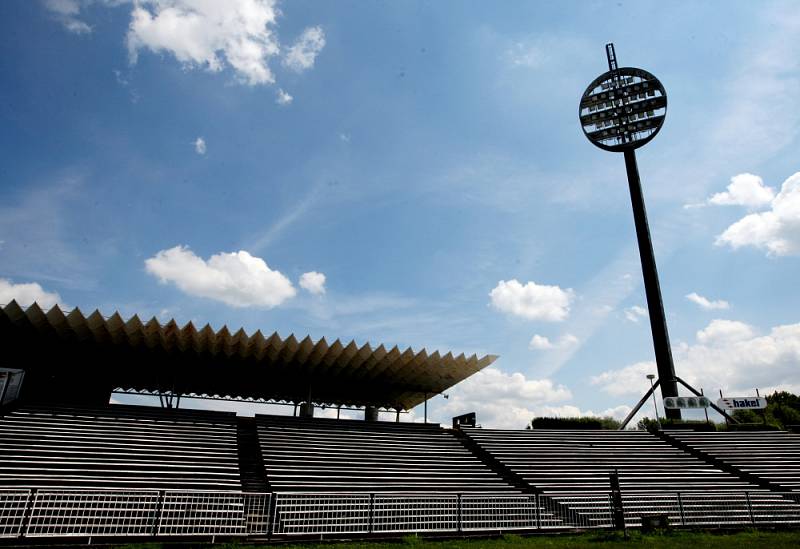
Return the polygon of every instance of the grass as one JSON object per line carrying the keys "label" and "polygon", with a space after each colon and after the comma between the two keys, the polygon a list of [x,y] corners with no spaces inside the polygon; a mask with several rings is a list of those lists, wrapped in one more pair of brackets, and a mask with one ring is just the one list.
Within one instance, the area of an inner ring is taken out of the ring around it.
{"label": "grass", "polygon": [[[468,539],[434,540],[411,536],[395,541],[313,542],[276,545],[282,549],[494,549],[515,548],[546,549],[633,549],[643,548],[684,549],[695,547],[706,549],[756,548],[773,549],[794,549],[800,546],[800,531],[754,531],[728,533],[683,531],[669,531],[644,534],[632,530],[626,539],[621,534],[605,532],[576,535],[538,535],[526,537],[511,535],[488,539]],[[260,547],[277,547],[229,543],[216,545],[214,549],[256,549]],[[144,544],[123,546],[118,549],[154,549],[169,548],[171,545]],[[211,547],[202,543],[191,547]]]}

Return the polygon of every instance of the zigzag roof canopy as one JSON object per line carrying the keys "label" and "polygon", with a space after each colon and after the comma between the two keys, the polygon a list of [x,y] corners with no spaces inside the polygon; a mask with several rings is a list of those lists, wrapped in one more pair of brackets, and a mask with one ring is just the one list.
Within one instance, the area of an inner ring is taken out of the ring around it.
{"label": "zigzag roof canopy", "polygon": [[266,337],[259,330],[249,336],[242,328],[232,334],[225,325],[216,332],[207,324],[199,330],[190,322],[180,328],[174,319],[162,325],[155,317],[143,323],[136,314],[125,321],[117,312],[106,318],[97,309],[87,317],[78,308],[64,312],[57,305],[45,312],[35,303],[25,310],[13,301],[0,309],[0,340],[7,358],[14,357],[6,366],[26,369],[25,394],[35,398],[34,391],[40,391],[50,397],[56,392],[90,390],[110,393],[114,389],[143,392],[171,392],[182,395],[278,402],[300,402],[309,399],[318,405],[375,406],[391,409],[408,410],[490,365],[498,357],[489,355],[483,357],[433,353],[365,344],[360,346],[353,341],[344,344],[337,339],[331,345],[323,338],[315,342],[308,336],[299,341],[293,334],[283,340],[276,332]]}

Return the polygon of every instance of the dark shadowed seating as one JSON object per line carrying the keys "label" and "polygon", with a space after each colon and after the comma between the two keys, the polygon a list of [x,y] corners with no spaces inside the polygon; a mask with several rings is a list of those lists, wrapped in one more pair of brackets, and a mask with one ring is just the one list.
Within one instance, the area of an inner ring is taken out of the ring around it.
{"label": "dark shadowed seating", "polygon": [[743,472],[748,473],[777,485],[788,491],[800,491],[800,435],[785,432],[765,431],[705,432],[667,431],[667,435],[697,451],[714,458]]}
{"label": "dark shadowed seating", "polygon": [[759,489],[757,487],[710,465],[644,431],[556,430],[523,430],[517,431],[465,428],[464,432],[492,455],[531,485],[545,492],[577,491],[582,492],[607,492],[610,488],[609,475],[615,468],[618,472],[622,491],[670,491]]}
{"label": "dark shadowed seating", "polygon": [[455,436],[436,425],[299,418],[274,416],[256,416],[263,459],[270,486],[275,491],[356,491],[381,492],[392,491],[484,493],[489,492],[514,492],[512,488],[464,447]]}
{"label": "dark shadowed seating", "polygon": [[97,407],[84,407],[56,405],[42,406],[28,405],[0,417],[0,485],[36,487],[241,490],[236,444],[237,442],[236,418],[234,413],[163,409],[150,407],[114,405]]}

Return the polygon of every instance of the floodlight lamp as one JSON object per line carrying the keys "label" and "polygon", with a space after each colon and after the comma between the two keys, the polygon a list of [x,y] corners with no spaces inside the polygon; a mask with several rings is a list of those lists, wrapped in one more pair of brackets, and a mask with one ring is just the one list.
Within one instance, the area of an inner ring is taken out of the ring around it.
{"label": "floodlight lamp", "polygon": [[655,375],[653,374],[647,374],[646,377],[648,380],[652,380],[655,379]]}
{"label": "floodlight lamp", "polygon": [[[585,135],[595,145],[607,151],[621,152],[638,148],[649,142],[659,131],[663,124],[666,113],[667,99],[665,89],[657,78],[645,70],[629,67],[618,68],[614,65],[613,69],[603,74],[590,83],[582,97],[579,106],[579,118]],[[639,120],[643,123],[634,125],[628,124],[632,120]],[[592,113],[599,113],[599,118]]]}

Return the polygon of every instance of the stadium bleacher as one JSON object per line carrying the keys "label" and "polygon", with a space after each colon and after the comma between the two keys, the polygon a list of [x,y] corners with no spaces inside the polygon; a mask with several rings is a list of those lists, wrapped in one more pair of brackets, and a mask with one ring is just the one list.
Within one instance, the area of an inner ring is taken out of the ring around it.
{"label": "stadium bleacher", "polygon": [[275,416],[256,416],[263,460],[269,483],[273,490],[303,492],[344,491],[385,492],[391,491],[483,493],[512,493],[516,490],[469,452],[454,435],[435,424],[419,424],[300,418]]}
{"label": "stadium bleacher", "polygon": [[0,416],[0,485],[7,487],[122,488],[241,490],[237,448],[236,417],[234,413],[168,409],[138,406],[113,405],[101,407],[58,405],[26,405]]}
{"label": "stadium bleacher", "polygon": [[[237,417],[234,413],[108,404],[114,392],[163,398],[168,407],[176,396],[290,404],[312,401],[316,407],[353,406],[369,417],[377,410],[410,410],[491,364],[497,358],[434,353],[378,345],[332,342],[230,330],[140,319],[52,308],[46,313],[36,304],[24,310],[14,302],[0,308],[0,339],[10,364],[26,364],[22,389],[0,408],[0,538],[118,537],[225,536],[355,535],[381,533],[493,531],[604,527],[642,524],[647,514],[666,514],[671,522],[685,526],[800,524],[800,448],[794,435],[733,433],[706,440],[701,433],[660,434],[624,431],[509,431],[467,428],[455,432],[437,425],[278,416]],[[610,491],[609,474],[619,471],[622,494]]]}
{"label": "stadium bleacher", "polygon": [[666,431],[664,435],[704,455],[708,456],[736,469],[767,481],[787,491],[800,491],[800,435],[779,431],[698,432],[688,431]]}
{"label": "stadium bleacher", "polygon": [[503,430],[463,428],[464,433],[526,482],[543,493],[576,491],[583,492],[606,492],[610,490],[610,473],[615,469],[619,472],[620,488],[625,491],[759,490],[756,486],[718,469],[644,431],[556,430]]}

